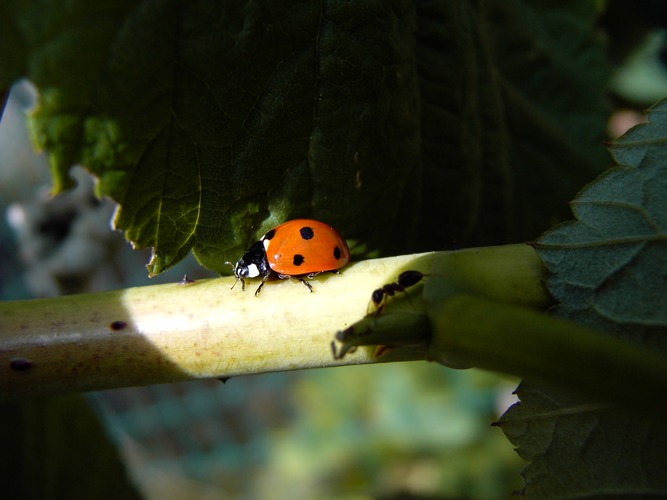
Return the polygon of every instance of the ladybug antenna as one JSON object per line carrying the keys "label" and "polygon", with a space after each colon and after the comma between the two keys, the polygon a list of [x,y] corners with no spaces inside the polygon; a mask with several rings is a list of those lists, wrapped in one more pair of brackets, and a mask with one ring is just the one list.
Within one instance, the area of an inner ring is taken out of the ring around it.
{"label": "ladybug antenna", "polygon": [[[235,274],[234,272],[235,266],[232,262],[228,261],[225,261],[224,265],[228,265],[233,268],[232,269],[233,274]],[[239,278],[238,275],[234,283],[230,289],[231,290],[233,289],[238,282],[239,280]]]}

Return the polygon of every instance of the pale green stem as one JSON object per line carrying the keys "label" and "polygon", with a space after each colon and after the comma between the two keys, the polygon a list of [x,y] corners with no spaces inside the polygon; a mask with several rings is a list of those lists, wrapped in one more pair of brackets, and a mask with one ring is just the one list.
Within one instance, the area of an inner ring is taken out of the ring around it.
{"label": "pale green stem", "polygon": [[666,416],[667,411],[660,395],[667,394],[667,357],[636,344],[559,319],[550,315],[515,306],[468,295],[451,296],[434,306],[438,311],[431,315],[433,332],[428,354],[435,360],[447,364],[466,365],[543,381],[576,393],[585,394],[595,400],[631,410]]}
{"label": "pale green stem", "polygon": [[[257,373],[376,362],[372,352],[362,350],[341,360],[333,357],[330,345],[335,333],[358,321],[366,314],[371,293],[377,287],[392,280],[406,267],[427,268],[434,254],[422,254],[359,262],[349,265],[340,275],[324,274],[312,280],[314,294],[296,280],[268,282],[258,298],[253,295],[257,283],[250,282],[245,292],[230,278],[207,280],[185,285],[171,284],[49,299],[0,303],[0,399],[45,394],[86,391],[206,378],[223,377]],[[404,359],[416,359],[416,354],[405,353]]]}

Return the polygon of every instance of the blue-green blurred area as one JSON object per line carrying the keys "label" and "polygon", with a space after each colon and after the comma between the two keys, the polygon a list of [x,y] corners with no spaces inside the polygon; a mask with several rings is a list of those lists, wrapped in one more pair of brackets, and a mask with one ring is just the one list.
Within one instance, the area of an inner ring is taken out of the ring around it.
{"label": "blue-green blurred area", "polygon": [[489,425],[498,415],[498,407],[514,385],[479,371],[458,372],[425,362],[408,363],[326,369],[232,379],[223,384],[217,381],[178,384],[140,389],[128,389],[97,394],[93,396],[114,437],[132,466],[136,479],[153,498],[175,497],[177,491],[181,498],[370,498],[408,493],[441,498],[504,498],[520,487],[519,472],[523,464],[499,429]]}
{"label": "blue-green blurred area", "polygon": [[667,25],[667,3],[660,0],[640,0],[633,2],[618,0],[606,0],[600,22],[601,31],[606,40],[608,56],[614,64],[614,73],[610,83],[611,94],[623,105],[634,105],[645,109],[667,95],[667,45],[666,41]]}
{"label": "blue-green blurred area", "polygon": [[600,21],[601,34],[605,37],[610,60],[614,63],[614,70],[609,83],[609,95],[614,104],[614,110],[609,121],[609,134],[613,139],[622,135],[633,126],[646,121],[645,111],[654,104],[667,96],[667,3],[657,0],[642,0],[635,2],[627,2],[620,0],[607,0]]}
{"label": "blue-green blurred area", "polygon": [[617,95],[630,102],[637,103],[644,106],[648,106],[667,96],[667,68],[665,64],[667,60],[667,29],[658,29],[647,34],[620,67],[616,69],[610,83],[611,90]]}
{"label": "blue-green blurred area", "polygon": [[[107,391],[86,396],[106,427],[138,489],[147,498],[161,499],[274,498],[378,498],[409,494],[441,498],[503,498],[520,486],[521,461],[499,429],[489,426],[509,403],[505,401],[516,384],[476,370],[455,371],[427,362],[325,369],[237,378],[223,383],[216,380]],[[27,84],[13,88],[0,128],[0,206],[4,215],[0,228],[0,292],[4,300],[61,295],[179,280],[184,274],[196,278],[208,276],[191,258],[157,279],[149,280],[144,266],[150,255],[132,250],[121,235],[109,228],[114,206],[107,200],[94,199],[93,182],[82,169],[76,172],[78,187],[53,199],[49,194],[50,179],[45,158],[32,152],[24,120],[34,98]]]}

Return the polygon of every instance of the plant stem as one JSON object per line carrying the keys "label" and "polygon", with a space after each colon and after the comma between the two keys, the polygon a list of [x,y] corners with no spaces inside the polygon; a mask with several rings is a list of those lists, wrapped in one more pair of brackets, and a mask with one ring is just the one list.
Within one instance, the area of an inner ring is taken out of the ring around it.
{"label": "plant stem", "polygon": [[[0,303],[0,400],[24,396],[86,391],[205,378],[227,377],[245,374],[376,362],[372,351],[362,349],[342,360],[334,359],[330,345],[336,331],[344,329],[365,316],[372,290],[394,279],[405,267],[426,269],[434,254],[420,254],[358,262],[347,267],[340,275],[324,274],[313,279],[314,294],[296,280],[283,280],[267,283],[259,297],[254,296],[254,283],[243,293],[239,284],[232,290],[233,278],[206,280],[184,285],[170,284],[59,298]],[[403,360],[417,358],[416,354],[404,353]]]}
{"label": "plant stem", "polygon": [[459,295],[447,298],[436,306],[437,312],[430,315],[433,329],[429,353],[433,359],[447,365],[454,363],[536,379],[564,388],[574,393],[586,394],[599,402],[604,402],[635,411],[640,410],[662,417],[667,416],[664,402],[656,395],[667,394],[667,357],[633,343],[542,313],[469,295]]}

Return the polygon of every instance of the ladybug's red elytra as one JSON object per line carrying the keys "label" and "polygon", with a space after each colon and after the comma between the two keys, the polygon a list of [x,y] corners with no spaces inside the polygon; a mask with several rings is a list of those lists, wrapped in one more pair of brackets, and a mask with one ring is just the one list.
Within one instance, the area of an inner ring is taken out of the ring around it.
{"label": "ladybug's red elytra", "polygon": [[266,280],[274,273],[281,279],[296,277],[312,291],[312,286],[302,278],[306,277],[311,278],[318,273],[337,270],[347,265],[350,259],[349,249],[343,237],[332,227],[322,222],[308,219],[296,219],[284,223],[270,230],[258,241],[254,243],[234,265],[234,274],[245,290],[245,279],[261,277],[262,281],[255,292],[255,297],[259,294]]}

